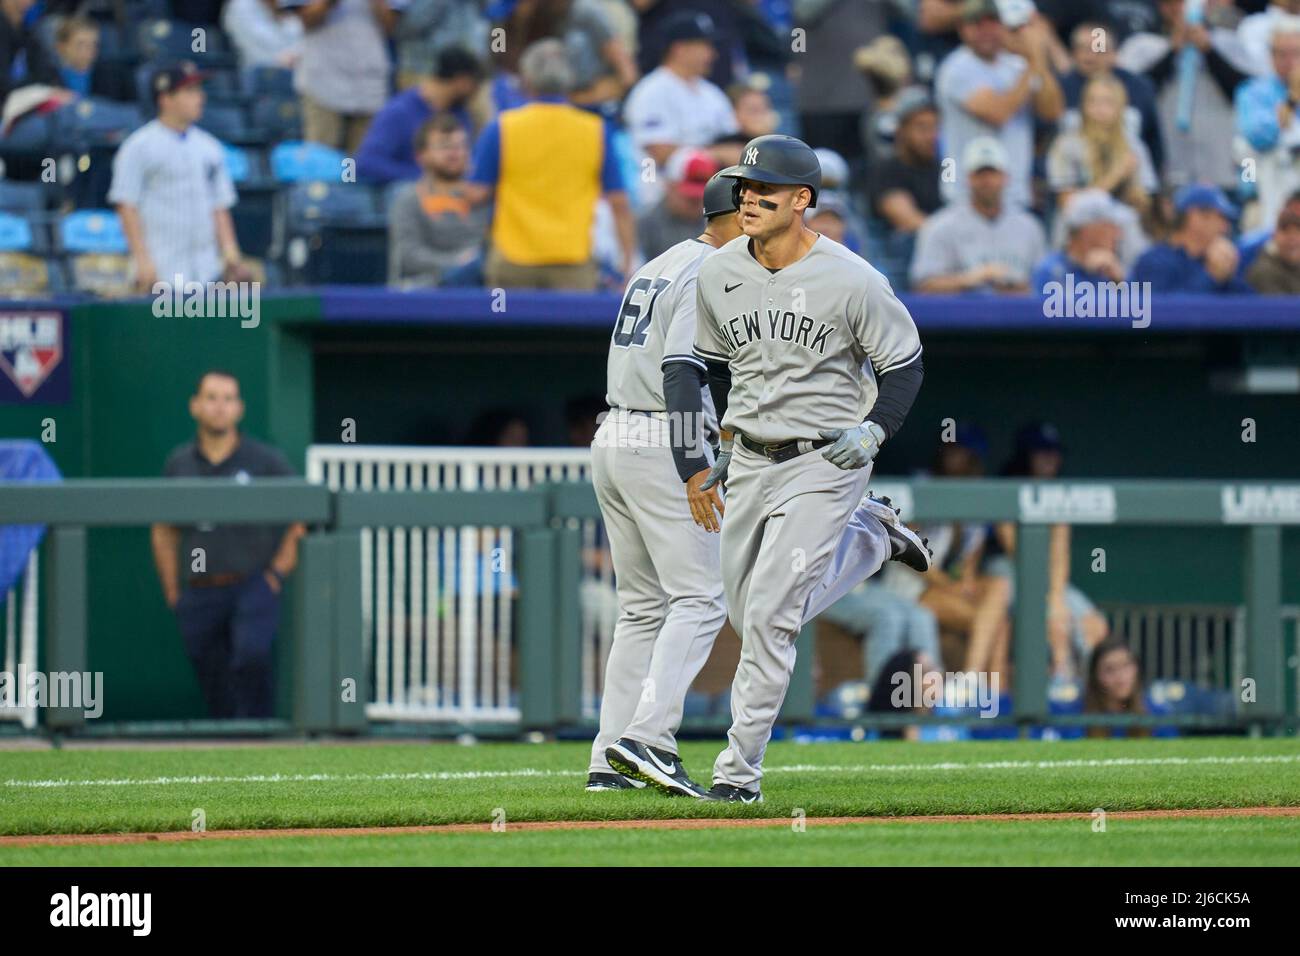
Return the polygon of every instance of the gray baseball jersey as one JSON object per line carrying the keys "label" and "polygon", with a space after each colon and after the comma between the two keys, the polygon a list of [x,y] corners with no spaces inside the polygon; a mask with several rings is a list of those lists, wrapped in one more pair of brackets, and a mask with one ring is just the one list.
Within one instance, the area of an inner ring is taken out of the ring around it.
{"label": "gray baseball jersey", "polygon": [[[704,371],[705,365],[693,352],[696,318],[696,282],[701,263],[718,250],[695,238],[676,244],[641,267],[628,284],[612,336],[607,365],[607,400],[611,406],[646,411],[666,411],[662,368],[665,363],[676,361],[691,363]],[[706,417],[712,413],[710,401],[706,406]]]}
{"label": "gray baseball jersey", "polygon": [[732,383],[723,427],[764,443],[817,438],[818,430],[860,425],[876,399],[876,375],[907,365],[918,357],[922,348],[913,320],[882,274],[844,246],[820,234],[804,257],[774,273],[761,266],[748,249],[749,238],[742,234],[702,262],[698,274],[695,353],[704,359],[730,363]]}

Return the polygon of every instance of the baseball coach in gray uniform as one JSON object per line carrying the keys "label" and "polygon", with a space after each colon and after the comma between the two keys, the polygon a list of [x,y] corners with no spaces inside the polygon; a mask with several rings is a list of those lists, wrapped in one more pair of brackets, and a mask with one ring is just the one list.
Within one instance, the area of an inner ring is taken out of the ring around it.
{"label": "baseball coach in gray uniform", "polygon": [[[725,617],[716,532],[722,505],[717,488],[701,491],[713,460],[706,441],[719,430],[705,387],[705,363],[694,354],[696,279],[701,263],[719,247],[740,235],[731,180],[714,176],[702,196],[707,228],[702,235],[676,244],[641,267],[628,284],[611,339],[607,367],[607,400],[610,406],[593,440],[593,482],[609,539],[620,605],[603,684],[599,731],[593,745],[586,790],[595,791],[639,788],[649,781],[672,792],[686,775],[676,751],[675,734],[681,722],[685,693],[707,659]],[[653,777],[635,771],[643,762]]]}
{"label": "baseball coach in gray uniform", "polygon": [[722,577],[730,621],[743,641],[732,689],[732,720],[727,747],[715,761],[712,788],[697,795],[713,800],[759,801],[763,757],[795,664],[795,641],[811,599],[851,538],[859,573],[864,577],[892,558],[923,571],[930,567],[930,553],[887,504],[864,494],[873,461],[881,445],[900,429],[922,382],[921,344],[912,318],[881,273],[848,249],[804,226],[804,212],[816,205],[821,170],[814,152],[799,139],[774,133],[749,141],[739,164],[718,174],[734,179],[742,234],[701,263],[697,283],[695,354],[706,363],[714,403],[722,424],[722,448],[702,489],[726,483],[726,513],[721,532]]}

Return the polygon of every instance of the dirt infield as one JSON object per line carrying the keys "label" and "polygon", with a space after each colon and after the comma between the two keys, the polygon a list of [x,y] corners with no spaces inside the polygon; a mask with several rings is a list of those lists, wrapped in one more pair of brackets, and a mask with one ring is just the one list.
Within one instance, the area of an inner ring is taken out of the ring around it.
{"label": "dirt infield", "polygon": [[[262,839],[274,837],[320,837],[493,832],[491,823],[473,823],[398,827],[296,828],[246,830],[218,830],[199,833],[180,831],[148,833],[66,834],[0,836],[0,849],[12,847],[93,845],[233,839]],[[732,819],[723,818],[641,819],[598,821],[547,821],[506,823],[505,831],[620,829],[691,829],[781,827],[790,825],[791,817]],[[1091,821],[1093,814],[1085,812],[1049,813],[842,817],[807,817],[805,823],[811,827],[868,824],[981,822],[1029,822],[1059,820]],[[1300,807],[1262,807],[1245,808],[1175,809],[1108,812],[1110,820],[1236,817],[1300,817]]]}

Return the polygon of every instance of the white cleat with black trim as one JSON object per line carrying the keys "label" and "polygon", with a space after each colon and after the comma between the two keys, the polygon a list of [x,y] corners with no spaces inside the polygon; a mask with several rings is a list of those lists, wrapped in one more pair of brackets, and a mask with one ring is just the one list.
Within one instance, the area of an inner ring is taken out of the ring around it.
{"label": "white cleat with black trim", "polygon": [[931,569],[933,556],[928,546],[928,538],[923,538],[904,525],[899,516],[899,509],[894,508],[888,497],[875,498],[869,490],[862,500],[861,505],[884,525],[892,545],[891,560],[895,560],[919,572],[926,572]]}

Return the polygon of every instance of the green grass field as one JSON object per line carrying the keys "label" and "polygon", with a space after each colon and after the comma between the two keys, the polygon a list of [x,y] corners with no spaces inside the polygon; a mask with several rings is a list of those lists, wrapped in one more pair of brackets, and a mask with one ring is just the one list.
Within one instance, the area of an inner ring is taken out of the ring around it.
{"label": "green grass field", "polygon": [[[960,743],[774,744],[768,753],[763,805],[714,805],[642,792],[588,794],[582,790],[588,747],[581,744],[382,744],[0,752],[0,835],[187,831],[201,810],[208,830],[467,823],[484,825],[483,832],[219,839],[106,845],[0,846],[0,865],[446,864],[815,864],[1300,865],[1300,817],[1108,819],[1105,833],[1094,832],[1090,819],[818,825],[816,817],[1114,811],[1300,805],[1300,740],[1205,738],[1176,740]],[[791,826],[662,830],[522,830],[509,826],[518,822],[760,816],[791,820],[801,813],[808,819],[804,833]],[[684,744],[683,757],[698,779],[706,779],[718,744]],[[505,822],[503,833],[486,827],[496,818]]]}

